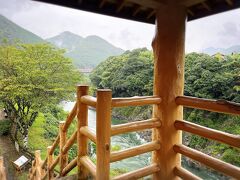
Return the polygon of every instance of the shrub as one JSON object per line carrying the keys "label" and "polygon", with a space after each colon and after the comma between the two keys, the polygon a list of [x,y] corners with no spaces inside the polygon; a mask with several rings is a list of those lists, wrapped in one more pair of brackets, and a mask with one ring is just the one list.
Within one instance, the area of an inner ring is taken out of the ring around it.
{"label": "shrub", "polygon": [[9,120],[0,120],[0,135],[7,135],[9,132],[11,125],[11,121]]}

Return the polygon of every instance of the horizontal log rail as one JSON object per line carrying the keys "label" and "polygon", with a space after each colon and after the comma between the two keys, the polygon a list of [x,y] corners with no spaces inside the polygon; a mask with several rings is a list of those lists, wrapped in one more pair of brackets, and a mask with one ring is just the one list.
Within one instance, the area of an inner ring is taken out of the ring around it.
{"label": "horizontal log rail", "polygon": [[94,163],[90,160],[88,156],[84,156],[80,158],[80,162],[91,174],[95,179],[97,175],[96,174],[96,167]]}
{"label": "horizontal log rail", "polygon": [[112,152],[110,156],[110,160],[111,162],[120,161],[120,160],[135,156],[149,152],[157,150],[160,148],[160,143],[157,141],[152,141],[154,142],[147,143],[143,145],[138,146],[115,152]]}
{"label": "horizontal log rail", "polygon": [[60,140],[60,136],[58,135],[53,144],[51,148],[50,153],[52,155],[54,151],[57,147],[59,144]]}
{"label": "horizontal log rail", "polygon": [[113,136],[121,134],[126,133],[137,131],[145,130],[146,129],[157,128],[161,126],[161,122],[156,118],[154,118],[152,119],[144,120],[128,123],[117,125],[112,126],[111,129],[111,135]]}
{"label": "horizontal log rail", "polygon": [[179,177],[183,179],[192,180],[201,180],[201,178],[199,178],[199,177],[195,175],[183,168],[179,166],[178,166],[174,168],[174,174]]}
{"label": "horizontal log rail", "polygon": [[54,161],[50,167],[50,171],[51,171],[55,168],[58,163],[60,159],[60,156],[57,156],[57,157]]}
{"label": "horizontal log rail", "polygon": [[93,133],[89,127],[85,126],[86,127],[82,127],[80,128],[80,132],[88,138],[95,143],[97,142],[96,138],[96,134],[94,132]]}
{"label": "horizontal log rail", "polygon": [[47,171],[42,178],[41,179],[41,180],[45,180],[47,178],[48,174]]}
{"label": "horizontal log rail", "polygon": [[47,157],[43,162],[41,166],[42,170],[43,168],[44,170],[47,163]]}
{"label": "horizontal log rail", "polygon": [[0,156],[0,179],[2,180],[6,180],[7,176],[6,178],[6,172],[5,169],[6,171],[4,164],[4,160],[3,156]]}
{"label": "horizontal log rail", "polygon": [[178,105],[182,105],[186,107],[195,108],[210,111],[222,113],[231,114],[240,115],[240,104],[238,103],[231,102],[224,100],[212,100],[208,99],[200,98],[185,96],[178,96],[175,101]]}
{"label": "horizontal log rail", "polygon": [[66,154],[68,151],[72,146],[75,142],[77,138],[77,131],[75,131],[67,141],[65,145],[62,149],[63,154]]}
{"label": "horizontal log rail", "polygon": [[174,124],[175,128],[179,130],[181,130],[194,134],[207,138],[215,140],[235,147],[240,148],[240,135],[234,135],[216,130],[212,129],[202,126],[190,122],[184,121],[176,120]]}
{"label": "horizontal log rail", "polygon": [[160,171],[160,169],[158,165],[154,163],[155,164],[152,164],[146,167],[138,169],[139,170],[132,171],[118,176],[113,178],[113,180],[122,180],[137,179],[150,175],[159,171]]}
{"label": "horizontal log rail", "polygon": [[63,132],[66,132],[72,122],[76,115],[77,111],[77,104],[76,102],[72,110],[67,117],[67,118],[63,127]]}
{"label": "horizontal log rail", "polygon": [[137,97],[121,98],[112,98],[112,107],[117,107],[134,106],[139,106],[148,105],[159,104],[161,103],[161,99],[160,97],[152,96],[140,96],[142,97]]}
{"label": "horizontal log rail", "polygon": [[[149,152],[155,151],[152,164],[143,168],[123,174],[113,178],[114,180],[137,179],[153,174],[153,179],[158,179],[162,173],[167,164],[162,164],[156,161],[155,153],[159,153],[160,148],[160,137],[156,138],[151,142],[138,146],[114,152],[110,152],[110,137],[125,133],[140,131],[151,129],[160,130],[162,123],[160,117],[132,122],[118,125],[111,126],[111,108],[119,107],[151,105],[160,104],[162,99],[156,96],[150,96],[123,98],[112,98],[111,90],[99,90],[97,93],[97,98],[88,95],[88,86],[80,86],[77,91],[78,97],[74,107],[67,117],[65,122],[60,124],[59,134],[52,145],[48,147],[48,157],[42,162],[39,152],[34,155],[36,159],[32,163],[32,167],[29,171],[29,179],[33,178],[40,179],[54,179],[54,171],[59,163],[60,171],[57,173],[59,178],[65,176],[77,166],[79,178],[86,179],[89,173],[98,180],[103,179],[109,179],[109,175],[110,163],[118,161]],[[240,168],[236,167],[232,165],[195,150],[181,144],[177,145],[178,141],[173,143],[169,148],[173,148],[174,151],[206,165],[225,174],[240,180]],[[240,149],[240,136],[226,133],[189,122],[182,120],[176,120],[174,123],[175,131],[180,130],[218,141]],[[183,96],[178,96],[175,100],[177,104],[182,106],[201,109],[210,111],[240,115],[240,104],[221,100],[213,100]],[[170,169],[173,177],[177,176],[183,179],[201,179],[175,163]],[[88,105],[97,109],[97,134],[88,127],[87,119]],[[88,156],[87,138],[97,144],[97,165],[94,164]],[[78,139],[78,153],[77,157],[68,163],[68,152],[71,147]],[[78,129],[67,139],[67,132],[76,115],[78,119]],[[53,154],[58,145],[60,145],[60,153],[54,161]],[[163,168],[162,172],[160,167]]]}
{"label": "horizontal log rail", "polygon": [[95,97],[88,95],[83,96],[81,98],[81,102],[89,106],[96,108],[97,99]]}
{"label": "horizontal log rail", "polygon": [[240,168],[239,168],[228,163],[222,161],[218,159],[212,157],[196,150],[195,150],[183,145],[174,145],[174,147],[173,148],[176,153],[179,153],[190,158],[206,165],[216,170],[234,178],[239,179],[240,177]]}
{"label": "horizontal log rail", "polygon": [[77,166],[77,157],[71,161],[63,170],[62,172],[62,176],[66,176],[71,170]]}

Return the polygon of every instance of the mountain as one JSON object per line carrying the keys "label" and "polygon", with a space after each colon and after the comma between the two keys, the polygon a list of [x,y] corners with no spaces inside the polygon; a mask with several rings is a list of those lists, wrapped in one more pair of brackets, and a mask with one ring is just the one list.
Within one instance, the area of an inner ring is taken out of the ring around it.
{"label": "mountain", "polygon": [[73,59],[73,63],[79,68],[93,68],[95,67],[101,62],[110,56],[121,55],[124,51],[121,49],[116,47],[100,37],[94,35],[92,36],[88,36],[85,38],[70,32],[66,31],[64,32],[51,38],[45,40],[60,48],[62,48],[66,49],[66,56],[72,59]]}
{"label": "mountain", "polygon": [[0,43],[1,43],[3,39],[7,39],[9,42],[13,42],[17,40],[20,40],[21,42],[28,43],[37,43],[44,42],[44,40],[40,37],[25,29],[16,24],[4,17],[5,16],[0,15]]}
{"label": "mountain", "polygon": [[233,53],[240,53],[240,45],[234,45],[236,46],[232,46],[228,48],[212,48],[214,47],[207,48],[202,50],[202,52],[210,55],[215,55],[213,54],[220,53],[226,55]]}
{"label": "mountain", "polygon": [[96,36],[89,36],[85,38],[67,31],[60,34],[54,37],[45,40],[29,31],[23,28],[1,15],[0,16],[0,45],[3,39],[7,39],[10,43],[18,40],[24,43],[43,43],[47,41],[60,48],[64,48],[66,51],[66,56],[72,59],[74,64],[80,69],[84,69],[89,71],[93,68],[97,66],[100,62],[111,56],[119,55],[125,52],[121,49],[116,47],[100,37]]}

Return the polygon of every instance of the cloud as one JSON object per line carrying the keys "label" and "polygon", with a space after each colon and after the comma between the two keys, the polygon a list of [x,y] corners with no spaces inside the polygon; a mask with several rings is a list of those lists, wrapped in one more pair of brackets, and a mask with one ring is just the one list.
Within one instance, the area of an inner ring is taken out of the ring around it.
{"label": "cloud", "polygon": [[[44,38],[52,37],[64,31],[70,31],[84,37],[91,35],[98,35],[115,45],[124,49],[132,49],[142,47],[146,47],[151,49],[151,42],[153,38],[155,29],[154,25],[147,24],[111,17],[72,9],[33,1],[27,0],[0,0],[0,14],[4,15],[11,20],[30,31]],[[240,17],[240,9],[236,10],[192,21],[187,23],[186,46],[186,52],[199,51],[208,47],[228,47],[235,44],[240,44],[239,40],[240,38],[240,25],[239,21]]]}

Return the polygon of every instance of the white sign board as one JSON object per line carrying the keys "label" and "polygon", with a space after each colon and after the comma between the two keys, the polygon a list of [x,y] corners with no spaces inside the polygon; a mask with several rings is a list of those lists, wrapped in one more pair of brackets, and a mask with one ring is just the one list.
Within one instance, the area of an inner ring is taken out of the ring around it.
{"label": "white sign board", "polygon": [[24,156],[21,156],[21,157],[17,159],[17,160],[13,162],[16,166],[20,167],[23,166],[27,161],[28,163],[28,159]]}

